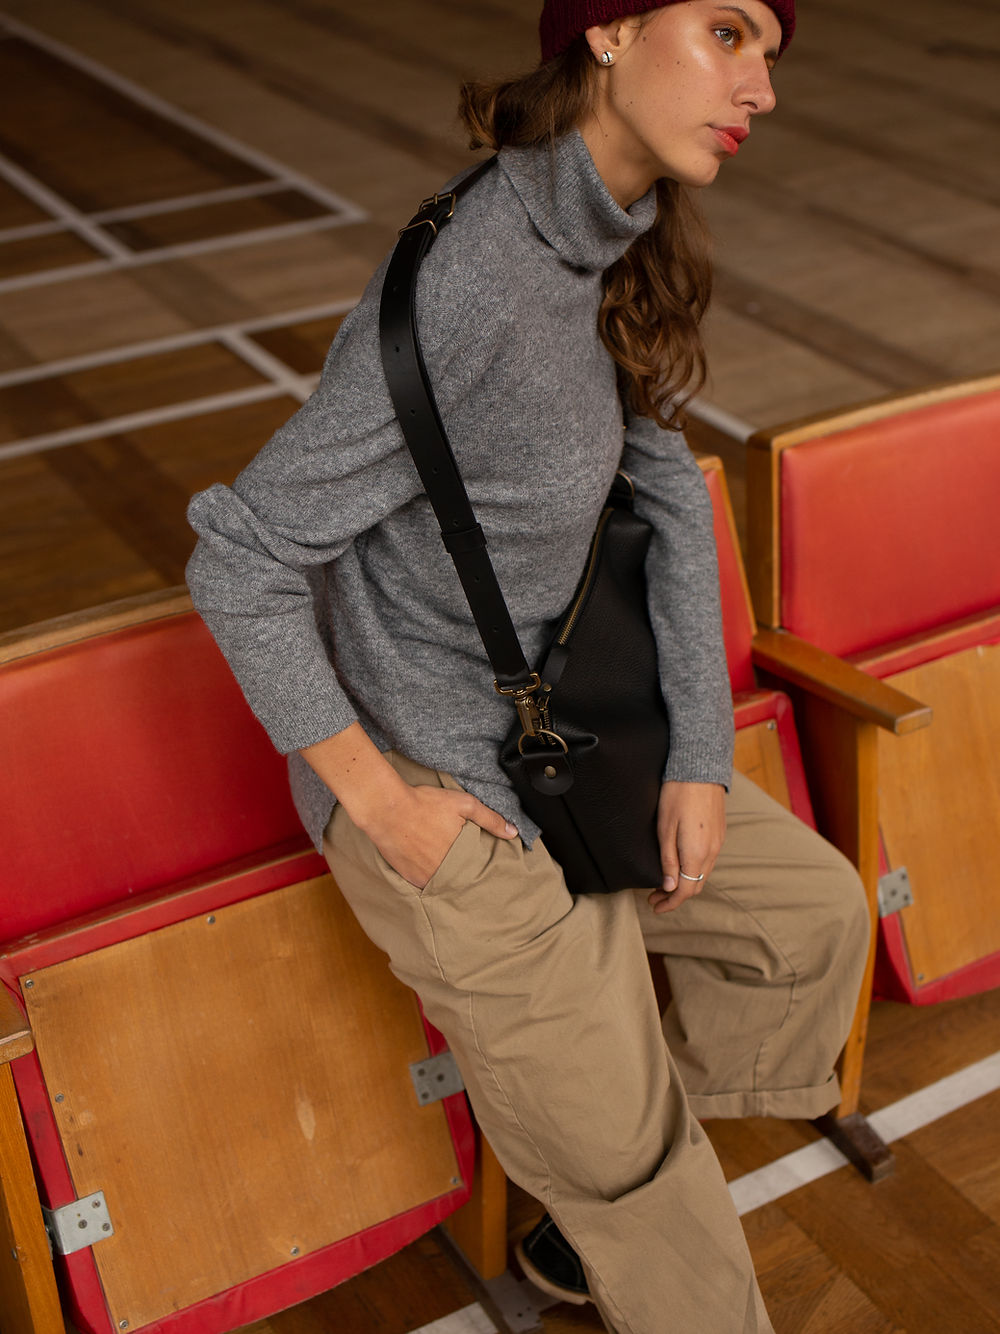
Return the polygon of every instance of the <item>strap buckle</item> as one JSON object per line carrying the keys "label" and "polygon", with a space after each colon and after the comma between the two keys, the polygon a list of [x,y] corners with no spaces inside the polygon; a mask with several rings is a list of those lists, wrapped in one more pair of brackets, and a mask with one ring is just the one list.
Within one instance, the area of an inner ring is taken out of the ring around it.
{"label": "strap buckle", "polygon": [[[454,214],[457,202],[457,195],[455,191],[450,191],[444,194],[437,193],[423,200],[417,213],[407,225],[400,229],[400,237],[407,231],[426,224],[430,226],[436,238],[440,227],[451,219]],[[447,211],[442,215],[420,217],[422,213],[440,209],[447,204]]]}

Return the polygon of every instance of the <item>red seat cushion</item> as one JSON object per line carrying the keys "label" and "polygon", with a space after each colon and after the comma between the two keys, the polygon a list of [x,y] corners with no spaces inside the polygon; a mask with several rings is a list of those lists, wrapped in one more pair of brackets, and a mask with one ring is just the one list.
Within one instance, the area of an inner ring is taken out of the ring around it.
{"label": "red seat cushion", "polygon": [[0,864],[1,939],[9,940],[302,835],[288,790],[285,765],[254,718],[219,651],[196,613],[188,613],[143,624],[17,661],[0,668],[0,808],[4,813],[4,855]]}
{"label": "red seat cushion", "polygon": [[784,627],[836,654],[851,654],[918,633],[1000,604],[1000,545],[997,514],[1000,497],[1000,391],[939,403],[784,449],[781,458],[781,622]]}

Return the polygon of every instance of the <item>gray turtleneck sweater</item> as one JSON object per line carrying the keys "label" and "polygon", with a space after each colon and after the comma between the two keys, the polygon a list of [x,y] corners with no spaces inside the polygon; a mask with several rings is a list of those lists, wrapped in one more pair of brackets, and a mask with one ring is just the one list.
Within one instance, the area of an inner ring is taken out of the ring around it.
{"label": "gray turtleneck sweater", "polygon": [[[654,192],[623,212],[607,191],[580,136],[574,132],[551,148],[509,149],[467,195],[421,266],[416,299],[420,338],[438,405],[528,661],[534,661],[575,588],[604,498],[619,464],[636,480],[636,509],[655,525],[647,565],[650,606],[672,729],[667,778],[729,784],[732,758],[732,708],[722,640],[710,502],[698,467],[681,435],[661,430],[647,418],[623,417],[613,362],[597,333],[602,274],[655,219]],[[192,596],[277,749],[289,755],[293,794],[307,830],[318,845],[336,799],[296,752],[360,721],[377,745],[454,775],[468,790],[516,824],[529,844],[538,830],[522,811],[495,757],[512,720],[511,706],[494,692],[490,666],[393,413],[381,367],[377,323],[384,263],[336,337],[315,393],[228,488],[218,484],[193,497],[188,515],[200,538],[187,570]]]}

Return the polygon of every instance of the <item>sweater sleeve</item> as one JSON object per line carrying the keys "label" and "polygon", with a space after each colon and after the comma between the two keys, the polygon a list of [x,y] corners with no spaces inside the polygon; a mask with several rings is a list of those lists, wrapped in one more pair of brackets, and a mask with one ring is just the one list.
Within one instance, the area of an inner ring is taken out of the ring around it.
{"label": "sweater sleeve", "polygon": [[[186,571],[193,601],[225,655],[249,703],[279,751],[287,754],[345,729],[357,716],[334,671],[332,645],[325,641],[317,623],[316,600],[323,584],[323,567],[343,553],[362,534],[423,493],[396,419],[381,368],[377,327],[381,272],[334,340],[317,391],[270,440],[230,487],[216,484],[192,498],[187,516],[199,539]],[[480,321],[470,347],[469,332],[461,320],[440,323],[447,335],[431,331],[423,350],[433,371],[439,405],[444,411],[467,391],[478,359],[489,359],[489,343]]]}
{"label": "sweater sleeve", "polygon": [[648,418],[628,417],[622,465],[636,483],[636,511],[654,525],[646,566],[650,613],[658,648],[661,680],[671,726],[671,741],[665,779],[730,784],[733,755],[733,708],[722,630],[720,593],[711,501],[700,468],[681,433],[663,430]]}

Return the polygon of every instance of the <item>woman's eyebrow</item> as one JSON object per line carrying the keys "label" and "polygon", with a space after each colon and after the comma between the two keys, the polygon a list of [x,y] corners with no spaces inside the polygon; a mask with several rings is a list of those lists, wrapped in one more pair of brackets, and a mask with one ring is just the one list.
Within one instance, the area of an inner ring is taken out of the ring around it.
{"label": "woman's eyebrow", "polygon": [[724,5],[719,5],[718,7],[721,11],[734,13],[742,18],[749,28],[753,37],[759,40],[762,36],[762,30],[755,20],[744,10],[738,6]]}

